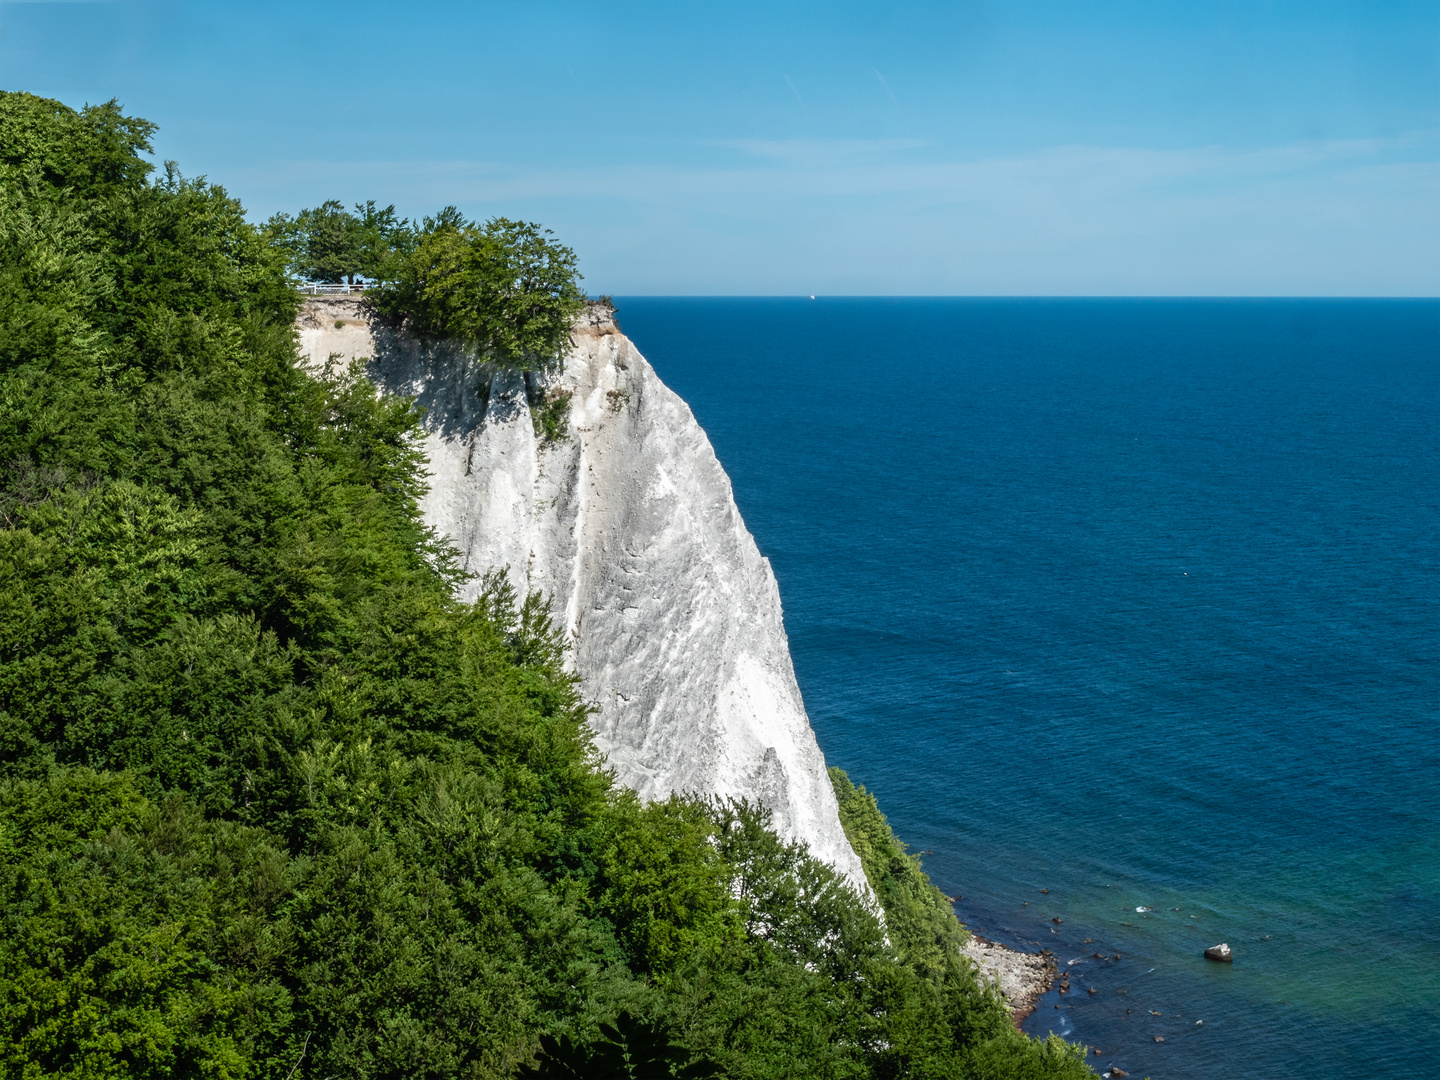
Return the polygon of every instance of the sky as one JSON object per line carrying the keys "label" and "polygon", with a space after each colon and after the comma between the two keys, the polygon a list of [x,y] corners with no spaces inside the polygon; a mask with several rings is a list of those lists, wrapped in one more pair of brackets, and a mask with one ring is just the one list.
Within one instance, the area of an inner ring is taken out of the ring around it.
{"label": "sky", "polygon": [[1212,2],[1097,0],[1082,3],[700,2],[234,3],[0,3],[0,89],[31,91],[76,106],[113,99],[159,125],[155,156],[223,185],[258,219],[331,200],[375,200],[413,217],[453,204],[475,219],[499,215],[541,222],[577,251],[589,292],[622,295],[1201,295],[1435,296],[1440,293],[1440,3]]}

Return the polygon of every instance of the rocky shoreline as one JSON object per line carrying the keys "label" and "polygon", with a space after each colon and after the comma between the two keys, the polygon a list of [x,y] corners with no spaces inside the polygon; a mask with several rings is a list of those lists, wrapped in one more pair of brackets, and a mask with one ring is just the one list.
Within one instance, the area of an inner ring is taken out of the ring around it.
{"label": "rocky shoreline", "polygon": [[1047,950],[1036,953],[1021,952],[993,942],[972,932],[969,941],[961,949],[962,954],[974,963],[982,980],[996,985],[1011,1007],[1013,1020],[1017,1027],[1033,1012],[1040,998],[1050,989],[1056,978],[1057,967],[1053,953]]}

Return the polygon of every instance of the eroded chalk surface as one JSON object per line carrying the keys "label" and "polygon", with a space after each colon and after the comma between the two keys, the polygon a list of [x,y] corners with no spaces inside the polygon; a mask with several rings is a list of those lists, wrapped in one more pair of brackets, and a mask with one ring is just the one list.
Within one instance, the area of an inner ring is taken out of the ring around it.
{"label": "eroded chalk surface", "polygon": [[[309,301],[298,320],[301,349],[313,364],[366,358],[369,374],[384,391],[415,396],[426,410],[429,492],[421,505],[427,523],[456,544],[469,571],[506,567],[519,594],[540,590],[553,598],[553,612],[574,644],[572,656],[585,696],[598,706],[592,720],[597,743],[619,780],[648,800],[683,793],[749,798],[767,805],[782,836],[799,839],[867,892],[862,869],[841,828],[835,798],[793,672],[776,579],[738,513],[728,478],[688,406],[665,386],[604,308],[591,307],[578,323],[563,372],[540,384],[478,362],[453,346],[429,346],[369,321],[353,298],[328,298]],[[528,402],[569,393],[567,437],[551,441],[536,436]]]}

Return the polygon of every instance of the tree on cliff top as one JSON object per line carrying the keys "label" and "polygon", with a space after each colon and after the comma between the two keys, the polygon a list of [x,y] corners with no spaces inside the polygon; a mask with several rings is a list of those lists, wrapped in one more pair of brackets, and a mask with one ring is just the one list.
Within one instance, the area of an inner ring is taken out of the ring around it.
{"label": "tree on cliff top", "polygon": [[557,365],[569,343],[569,328],[585,302],[575,254],[539,224],[496,217],[481,224],[468,220],[452,205],[416,224],[397,217],[393,204],[380,210],[372,199],[347,212],[337,199],[294,215],[275,214],[262,230],[272,245],[284,253],[290,272],[310,282],[336,283],[363,279],[380,283],[370,294],[375,310],[401,323],[424,341],[455,340],[469,346],[491,362],[523,370],[546,370]]}
{"label": "tree on cliff top", "polygon": [[423,340],[458,340],[492,362],[524,370],[546,370],[557,366],[569,342],[570,326],[586,301],[573,250],[553,240],[551,232],[536,224],[495,217],[482,224],[466,220],[453,205],[424,220],[405,249],[397,250],[383,272],[381,288],[374,293],[372,302],[381,313],[397,319]]}
{"label": "tree on cliff top", "polygon": [[337,200],[329,200],[317,207],[301,210],[295,217],[282,213],[274,214],[265,224],[264,231],[271,243],[284,252],[291,272],[308,281],[327,283],[380,279],[395,250],[408,247],[412,233],[408,220],[397,218],[393,204],[380,210],[374,200],[356,205],[352,214]]}

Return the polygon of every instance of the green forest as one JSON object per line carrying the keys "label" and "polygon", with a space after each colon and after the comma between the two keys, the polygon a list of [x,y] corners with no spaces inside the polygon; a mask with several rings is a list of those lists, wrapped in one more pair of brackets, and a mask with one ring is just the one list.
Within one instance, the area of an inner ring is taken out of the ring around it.
{"label": "green forest", "polygon": [[573,255],[534,227],[500,219],[477,225],[448,212],[414,225],[384,219],[378,262],[306,269],[293,220],[254,225],[221,186],[148,163],[153,126],[111,103],[78,110],[24,93],[0,93],[0,1020],[0,1075],[7,1077],[421,1078],[590,1077],[1040,1078],[1092,1076],[1076,1047],[1019,1035],[1004,1004],[955,952],[965,932],[864,791],[834,772],[843,815],[881,909],[801,848],[777,838],[763,809],[743,802],[640,802],[605,772],[543,597],[518,597],[495,574],[476,604],[458,602],[453,552],[420,521],[419,415],[411,401],[379,395],[358,369],[322,377],[297,362],[295,274],[383,278],[375,303],[425,335],[462,338],[503,364],[558,363],[567,319],[582,301]]}

